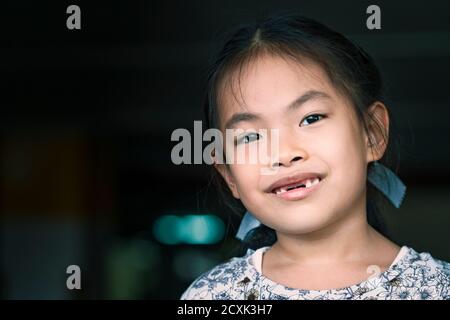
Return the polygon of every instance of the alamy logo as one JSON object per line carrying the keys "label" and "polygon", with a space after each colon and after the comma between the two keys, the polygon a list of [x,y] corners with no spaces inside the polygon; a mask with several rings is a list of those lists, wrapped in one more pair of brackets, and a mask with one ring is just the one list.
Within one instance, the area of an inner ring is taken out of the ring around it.
{"label": "alamy logo", "polygon": [[369,279],[371,279],[377,277],[381,274],[381,270],[380,266],[376,265],[371,265],[367,267],[366,271],[369,275],[370,273]]}
{"label": "alamy logo", "polygon": [[79,6],[75,5],[71,5],[67,7],[66,12],[66,13],[71,15],[66,19],[66,25],[69,30],[72,30],[77,29],[77,30],[81,29],[81,10]]}
{"label": "alamy logo", "polygon": [[371,15],[367,18],[366,25],[369,30],[377,29],[381,29],[381,10],[379,6],[375,5],[369,5],[371,6],[367,7],[366,13]]}
{"label": "alamy logo", "polygon": [[[203,134],[201,121],[194,121],[194,137],[187,129],[179,128],[173,131],[171,137],[171,141],[176,141],[179,143],[173,147],[171,153],[171,162],[177,165],[184,164],[256,164],[261,165],[261,174],[266,175],[275,174],[278,168],[273,166],[274,163],[278,163],[279,153],[279,129],[225,129],[225,139],[221,130],[213,128],[206,130]],[[204,149],[203,142],[210,142]],[[224,149],[224,142],[227,147]],[[192,155],[192,146],[193,148],[193,158]]]}
{"label": "alamy logo", "polygon": [[72,290],[76,289],[79,290],[81,289],[81,270],[79,266],[77,265],[71,265],[67,267],[66,272],[66,273],[71,275],[67,278],[66,283],[67,289]]}

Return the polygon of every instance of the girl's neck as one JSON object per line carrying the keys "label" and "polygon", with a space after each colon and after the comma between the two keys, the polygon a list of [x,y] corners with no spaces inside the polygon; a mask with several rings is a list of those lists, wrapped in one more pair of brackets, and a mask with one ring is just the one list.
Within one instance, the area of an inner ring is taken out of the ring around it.
{"label": "girl's neck", "polygon": [[289,263],[314,264],[327,264],[331,263],[356,261],[364,259],[369,259],[372,253],[387,245],[389,241],[372,228],[367,221],[365,211],[348,214],[345,217],[322,229],[311,233],[298,235],[290,235],[282,234],[277,232],[278,239],[271,249],[273,254]]}

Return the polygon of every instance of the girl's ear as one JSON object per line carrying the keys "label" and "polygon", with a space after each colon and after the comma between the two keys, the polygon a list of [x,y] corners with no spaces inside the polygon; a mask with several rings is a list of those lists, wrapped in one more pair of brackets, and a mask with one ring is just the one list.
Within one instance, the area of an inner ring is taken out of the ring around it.
{"label": "girl's ear", "polygon": [[230,170],[226,164],[222,164],[215,161],[214,164],[215,169],[219,172],[226,182],[233,195],[236,199],[240,199],[239,193],[234,179]]}
{"label": "girl's ear", "polygon": [[386,150],[389,138],[389,114],[385,105],[381,102],[377,101],[369,107],[367,111],[366,118],[367,130],[368,135],[366,135],[367,157],[367,162],[370,162],[378,160],[383,156]]}

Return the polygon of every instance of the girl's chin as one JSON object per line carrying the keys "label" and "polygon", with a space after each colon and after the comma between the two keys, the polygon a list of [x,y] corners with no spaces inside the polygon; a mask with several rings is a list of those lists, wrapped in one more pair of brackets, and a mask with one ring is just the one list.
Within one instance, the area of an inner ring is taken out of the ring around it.
{"label": "girl's chin", "polygon": [[297,216],[293,217],[291,213],[289,216],[286,212],[283,216],[277,216],[277,220],[274,223],[274,229],[279,230],[283,233],[292,234],[297,234],[299,235],[313,233],[319,231],[323,229],[332,222],[332,218],[323,215],[323,212],[321,215],[317,212],[313,212],[309,211],[311,212],[300,214],[302,213],[297,213]]}

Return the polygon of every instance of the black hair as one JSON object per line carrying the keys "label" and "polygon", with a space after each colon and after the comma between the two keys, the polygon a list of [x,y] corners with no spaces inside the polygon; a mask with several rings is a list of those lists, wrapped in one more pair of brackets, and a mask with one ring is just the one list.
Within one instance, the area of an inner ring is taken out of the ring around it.
{"label": "black hair", "polygon": [[[204,108],[207,128],[219,128],[218,96],[222,83],[226,77],[236,71],[241,72],[244,66],[255,58],[262,54],[267,53],[300,62],[311,61],[319,65],[325,72],[331,82],[351,103],[367,133],[369,120],[373,120],[387,144],[384,156],[377,161],[390,168],[395,172],[398,170],[398,154],[394,154],[392,145],[399,142],[393,138],[392,127],[388,135],[377,120],[371,117],[367,110],[376,101],[385,101],[380,73],[372,58],[360,47],[339,33],[314,20],[295,14],[278,14],[254,23],[242,26],[227,35],[222,46],[214,59],[208,72],[205,102]],[[380,213],[385,200],[377,189],[367,182],[367,220],[372,227],[389,238],[388,232]],[[220,198],[220,203],[226,205],[234,213],[242,216],[246,210],[240,200],[234,198],[225,181],[215,168],[211,172],[213,181],[216,185]],[[272,244],[276,241],[275,231],[267,226],[262,225],[248,234],[244,241],[244,245],[253,249]],[[368,134],[370,141],[374,138]],[[368,169],[373,164],[369,162]]]}

